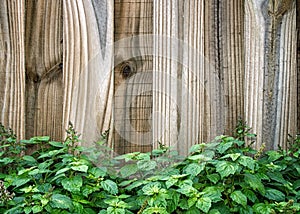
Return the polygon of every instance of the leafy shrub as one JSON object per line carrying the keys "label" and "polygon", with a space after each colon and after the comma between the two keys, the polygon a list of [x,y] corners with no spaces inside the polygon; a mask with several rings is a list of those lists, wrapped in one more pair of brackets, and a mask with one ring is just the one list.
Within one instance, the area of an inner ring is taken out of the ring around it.
{"label": "leafy shrub", "polygon": [[[158,149],[148,153],[137,152],[110,158],[111,151],[105,144],[105,140],[100,141],[94,148],[86,148],[79,146],[79,137],[71,123],[67,132],[68,136],[64,142],[51,141],[49,137],[34,137],[29,140],[17,141],[12,131],[0,125],[0,165],[2,170],[0,176],[0,213],[89,213],[112,214],[141,213],[145,214],[160,213],[208,213],[213,214],[222,213],[300,213],[300,176],[299,147],[293,146],[287,151],[283,150],[262,152],[264,150],[257,151],[245,145],[245,137],[254,137],[248,133],[249,129],[242,124],[237,132],[242,129],[235,138],[228,136],[220,136],[210,143],[193,145],[188,156],[184,158],[179,156],[176,152],[162,145]],[[30,145],[37,145],[37,150],[31,155],[26,154],[26,149]],[[299,143],[297,136],[293,142]]]}

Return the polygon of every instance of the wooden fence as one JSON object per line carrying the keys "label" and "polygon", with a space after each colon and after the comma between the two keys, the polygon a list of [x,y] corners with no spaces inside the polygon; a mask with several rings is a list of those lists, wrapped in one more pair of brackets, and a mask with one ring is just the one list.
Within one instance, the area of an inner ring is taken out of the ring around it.
{"label": "wooden fence", "polygon": [[291,0],[114,0],[3,0],[0,9],[0,122],[14,129],[20,138],[27,138],[37,135],[49,135],[56,140],[63,140],[68,122],[72,122],[81,134],[86,145],[90,145],[99,138],[102,132],[109,129],[109,144],[119,153],[138,151],[147,151],[156,147],[158,142],[176,147],[182,152],[187,151],[188,147],[198,142],[205,142],[220,134],[230,134],[234,128],[239,117],[245,120],[258,136],[255,146],[259,147],[264,142],[268,149],[276,149],[279,145],[286,148],[288,134],[295,135],[300,129],[300,102],[299,35],[299,1]]}

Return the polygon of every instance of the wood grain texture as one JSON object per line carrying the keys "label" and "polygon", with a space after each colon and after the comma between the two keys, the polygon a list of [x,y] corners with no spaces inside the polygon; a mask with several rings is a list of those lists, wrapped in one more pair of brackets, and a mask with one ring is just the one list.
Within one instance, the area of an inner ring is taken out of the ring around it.
{"label": "wood grain texture", "polygon": [[229,0],[227,1],[219,1],[219,28],[218,38],[216,38],[217,44],[215,48],[218,54],[217,57],[219,58],[218,62],[220,63],[219,68],[219,80],[222,84],[222,87],[224,91],[224,96],[226,111],[227,112],[224,116],[226,122],[225,125],[225,133],[232,135],[239,119],[240,118],[245,119],[244,114],[244,86],[245,82],[244,69],[245,60],[244,58],[245,54],[244,43],[244,0]]}
{"label": "wood grain texture", "polygon": [[[169,145],[178,142],[185,142],[176,144],[180,151],[186,151],[193,143],[212,140],[217,135],[232,131],[239,116],[243,116],[244,108],[243,99],[244,91],[243,84],[244,80],[243,35],[243,12],[244,6],[243,1],[188,1],[182,3],[154,1],[154,34],[170,37],[170,41],[166,40],[166,44],[157,43],[154,50],[163,55],[170,55],[171,59],[159,57],[154,58],[155,75],[154,80],[154,112],[162,112],[153,122],[157,130],[154,134],[156,139],[162,134],[162,141]],[[188,46],[174,53],[174,48],[167,43],[171,44],[175,42],[182,42]],[[164,94],[170,94],[170,97],[164,97]],[[228,12],[234,10],[234,15]],[[181,62],[180,67],[175,63]]]}
{"label": "wood grain texture", "polygon": [[4,125],[12,128],[18,137],[22,139],[25,137],[25,70],[24,37],[24,20],[25,2],[22,0],[15,1],[5,0],[1,1],[0,14],[0,87],[0,122]]}
{"label": "wood grain texture", "polygon": [[[296,29],[295,2],[289,1],[290,5],[285,5],[283,10],[281,1],[269,1],[267,2],[254,0],[247,2],[245,9],[246,22],[246,32],[245,36],[246,50],[250,50],[245,53],[246,57],[246,66],[245,70],[247,83],[246,84],[246,118],[250,121],[249,125],[254,128],[254,132],[258,134],[257,148],[264,142],[268,149],[276,149],[279,145],[285,149],[287,145],[287,134],[295,134],[296,130],[297,116],[297,106],[296,102],[297,98],[296,49]],[[278,11],[283,11],[278,14]]]}
{"label": "wood grain texture", "polygon": [[[158,35],[158,37],[154,39],[154,55],[153,64],[154,68],[153,77],[153,138],[154,142],[160,142],[168,146],[177,146],[176,144],[178,140],[180,129],[180,122],[179,118],[182,113],[179,109],[181,107],[178,99],[181,95],[179,93],[181,69],[179,64],[181,59],[177,57],[177,52],[181,51],[179,45],[177,50],[173,52],[174,48],[172,42],[176,45],[176,40],[179,36],[179,28],[183,29],[179,24],[183,15],[183,4],[181,4],[177,1],[154,1],[153,28],[154,35]],[[157,148],[157,143],[153,145]]]}
{"label": "wood grain texture", "polygon": [[298,34],[297,35],[297,80],[298,86],[297,93],[298,97],[297,102],[297,110],[298,108],[297,117],[298,117],[297,124],[297,134],[300,134],[300,1],[296,1],[296,17],[297,15],[296,24]]}
{"label": "wood grain texture", "polygon": [[300,123],[299,10],[299,1],[291,0],[200,0],[180,1],[158,0],[48,0],[4,0],[0,10],[0,122],[13,128],[20,138],[29,138],[34,135],[49,135],[56,140],[62,140],[69,121],[75,124],[75,129],[81,134],[86,145],[92,145],[104,131],[109,130],[109,144],[118,154],[136,151],[148,151],[158,146],[158,141],[169,146],[173,146],[183,153],[194,143],[208,141],[220,134],[231,134],[239,117],[243,118],[258,136],[256,149],[264,142],[268,149],[286,148],[288,134],[295,135],[300,129]]}
{"label": "wood grain texture", "polygon": [[82,134],[82,138],[86,145],[93,145],[93,142],[99,140],[101,135],[104,131],[109,130],[111,125],[112,111],[113,83],[112,67],[113,33],[113,1],[99,0],[74,0],[70,1],[63,1],[64,38],[64,50],[63,55],[64,64],[63,77],[64,89],[63,122],[65,128],[70,120],[74,124],[77,131]]}
{"label": "wood grain texture", "polygon": [[49,135],[55,140],[61,140],[63,131],[62,126],[63,89],[62,78],[62,0],[49,1],[37,0],[35,1],[26,1],[26,13],[24,14],[26,18],[25,24],[26,28],[25,35],[25,59],[26,81],[26,138],[41,135]]}
{"label": "wood grain texture", "polygon": [[115,68],[114,71],[114,89],[115,93],[114,100],[114,121],[115,125],[114,134],[114,145],[115,151],[119,154],[137,151],[149,151],[152,147],[152,129],[151,125],[152,103],[152,56],[151,52],[152,38],[141,39],[143,35],[152,34],[153,4],[153,0],[116,0],[114,6],[115,6],[114,21],[114,42],[115,40],[114,59]]}

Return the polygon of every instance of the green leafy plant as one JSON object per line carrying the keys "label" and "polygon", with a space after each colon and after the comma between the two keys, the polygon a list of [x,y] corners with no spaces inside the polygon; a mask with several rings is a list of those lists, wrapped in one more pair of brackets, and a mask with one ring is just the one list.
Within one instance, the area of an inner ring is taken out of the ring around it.
{"label": "green leafy plant", "polygon": [[[245,143],[245,136],[253,137],[245,128],[245,124],[241,125],[239,130],[245,130],[234,137],[226,136],[220,136],[210,143],[197,144],[191,147],[189,155],[184,158],[178,155],[175,151],[162,145],[157,149],[147,153],[136,152],[122,155],[113,158],[104,138],[93,147],[87,148],[80,146],[80,138],[71,123],[67,131],[67,136],[65,142],[56,142],[45,136],[38,136],[28,140],[18,141],[12,131],[0,126],[1,153],[0,166],[2,170],[0,177],[0,191],[1,195],[0,206],[0,213],[80,213],[121,214],[138,213],[142,214],[159,213],[208,213],[213,214],[222,213],[256,213],[260,214],[287,213],[300,213],[300,174],[299,147],[295,146],[299,138],[295,137],[289,150],[265,151],[263,146],[258,152]],[[34,144],[37,149],[32,154],[28,154],[27,148]]]}

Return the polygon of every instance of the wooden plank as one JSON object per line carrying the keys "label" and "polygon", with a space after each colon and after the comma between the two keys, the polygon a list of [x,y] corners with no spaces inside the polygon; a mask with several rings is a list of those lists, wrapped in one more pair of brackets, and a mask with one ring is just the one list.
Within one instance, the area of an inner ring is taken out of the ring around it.
{"label": "wooden plank", "polygon": [[19,138],[23,139],[25,136],[25,83],[24,42],[24,19],[25,3],[23,0],[13,1],[6,0],[1,2],[0,13],[0,86],[0,122],[6,126],[11,127]]}
{"label": "wooden plank", "polygon": [[279,145],[285,149],[287,145],[287,134],[295,134],[296,130],[297,116],[297,105],[296,56],[296,28],[295,1],[269,1],[265,3],[257,0],[247,1],[245,7],[246,17],[245,21],[246,25],[246,30],[245,39],[247,52],[245,52],[246,58],[246,79],[248,80],[246,84],[246,115],[251,121],[250,125],[258,135],[257,148],[264,142],[267,149],[276,149]]}
{"label": "wooden plank", "polygon": [[112,111],[113,85],[112,65],[113,35],[113,1],[99,0],[74,0],[70,1],[63,1],[63,7],[64,33],[63,37],[64,43],[63,61],[64,66],[63,71],[64,93],[63,108],[63,122],[65,129],[70,121],[74,124],[77,131],[82,134],[82,138],[85,145],[93,145],[93,142],[99,140],[103,132],[110,129],[111,125]]}
{"label": "wooden plank", "polygon": [[[154,1],[153,27],[154,27],[153,31],[154,35],[158,35],[158,37],[154,39],[154,48],[153,55],[154,53],[153,66],[154,66],[153,81],[153,142],[160,142],[168,146],[172,146],[176,148],[178,145],[177,143],[179,136],[181,125],[179,118],[183,112],[179,110],[181,108],[180,95],[178,90],[180,87],[182,74],[180,64],[182,54],[178,55],[181,50],[179,44],[176,44],[179,37],[183,38],[183,31],[181,35],[179,35],[179,28],[183,29],[183,21],[181,18],[184,14],[184,5],[178,1],[169,1],[166,0],[162,1]],[[178,50],[176,50],[173,44],[178,45]],[[190,14],[188,10],[186,14]],[[183,127],[182,133],[185,131]],[[156,148],[159,145],[155,144]]]}
{"label": "wooden plank", "polygon": [[221,81],[224,92],[223,96],[225,100],[224,104],[226,108],[226,113],[223,118],[226,122],[225,127],[225,133],[232,135],[237,124],[239,118],[245,119],[244,114],[244,38],[244,0],[229,0],[227,1],[219,1],[219,18],[219,34],[216,40],[217,44],[215,47],[220,65],[218,72],[220,73],[219,77],[219,81]]}
{"label": "wooden plank", "polygon": [[297,92],[298,96],[297,107],[298,111],[297,114],[298,118],[297,123],[297,133],[300,134],[300,1],[298,1],[300,0],[296,1],[296,14],[297,18],[296,22],[298,35],[297,36],[297,77],[298,75],[297,79],[298,87]]}
{"label": "wooden plank", "polygon": [[[114,89],[115,93],[114,100],[114,121],[115,125],[114,134],[114,146],[115,152],[119,154],[137,151],[147,152],[151,150],[152,146],[152,130],[150,117],[152,113],[152,57],[149,53],[151,48],[152,42],[151,38],[143,40],[142,36],[146,34],[152,34],[152,22],[153,0],[138,0],[128,1],[116,0],[114,3],[115,8],[114,21],[114,39],[115,43],[114,56]],[[150,44],[150,49],[147,48]]]}
{"label": "wooden plank", "polygon": [[63,91],[62,72],[62,0],[47,1],[39,0],[37,1],[26,1],[26,15],[25,48],[25,59],[26,81],[26,138],[39,135],[49,135],[55,140],[61,140],[63,131],[62,124]]}
{"label": "wooden plank", "polygon": [[[154,77],[154,112],[162,112],[154,120],[154,138],[161,137],[161,141],[170,146],[175,143],[179,151],[184,152],[194,143],[211,141],[215,136],[225,133],[229,133],[233,130],[239,116],[243,116],[244,108],[243,98],[244,92],[243,84],[244,78],[243,36],[244,6],[243,1],[215,1],[189,1],[178,3],[166,1],[154,1],[154,34],[171,37],[169,40],[154,41],[154,47],[157,52],[154,61],[154,70],[158,71]],[[174,53],[174,48],[169,43],[183,42],[186,46],[179,46],[178,53]],[[166,57],[170,54],[171,60]],[[170,96],[165,98],[164,93]],[[229,12],[234,10],[234,15]],[[179,62],[180,66],[175,63]]]}

